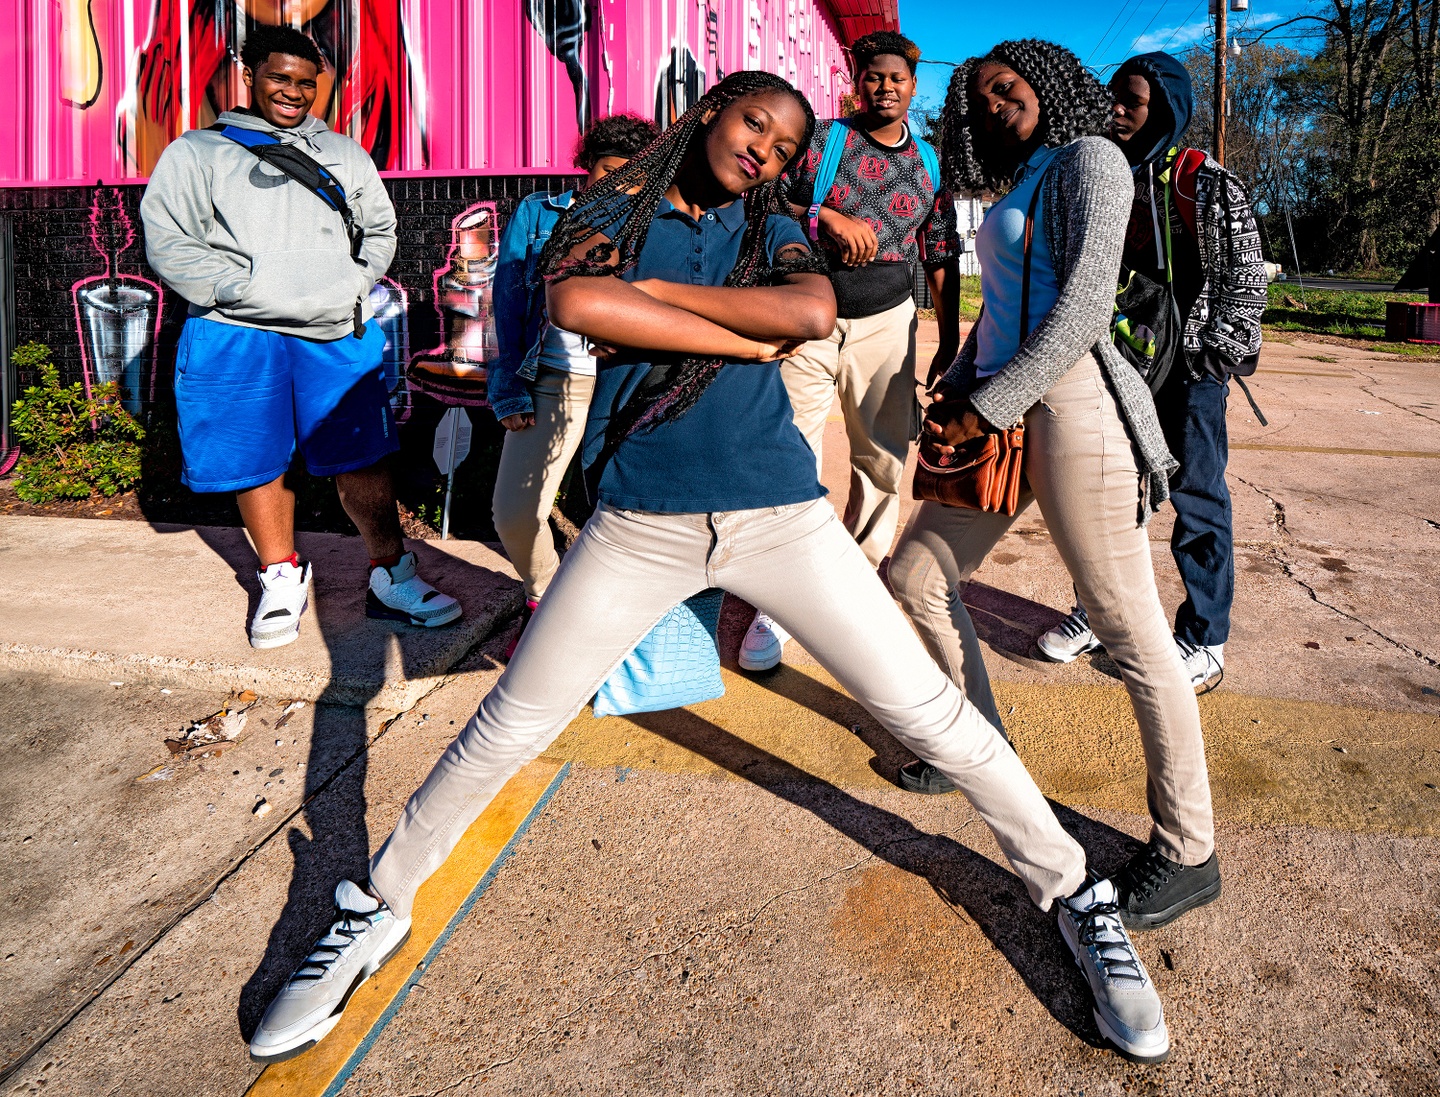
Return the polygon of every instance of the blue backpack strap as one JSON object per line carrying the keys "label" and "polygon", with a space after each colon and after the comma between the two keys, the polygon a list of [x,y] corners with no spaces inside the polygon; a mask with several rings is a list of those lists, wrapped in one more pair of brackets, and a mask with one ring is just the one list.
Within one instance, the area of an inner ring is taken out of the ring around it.
{"label": "blue backpack strap", "polygon": [[849,122],[836,117],[832,122],[814,182],[812,193],[812,203],[807,212],[808,233],[811,242],[819,242],[819,212],[833,185],[850,131]]}
{"label": "blue backpack strap", "polygon": [[930,178],[936,194],[938,195],[942,188],[939,158],[936,150],[929,142],[918,136],[913,135],[913,129],[912,133],[917,151]]}
{"label": "blue backpack strap", "polygon": [[[333,209],[341,214],[354,241],[353,220],[343,186],[331,172],[297,147],[284,145],[274,134],[235,126],[217,124],[208,128],[248,149],[308,189]],[[358,259],[358,244],[353,253]]]}

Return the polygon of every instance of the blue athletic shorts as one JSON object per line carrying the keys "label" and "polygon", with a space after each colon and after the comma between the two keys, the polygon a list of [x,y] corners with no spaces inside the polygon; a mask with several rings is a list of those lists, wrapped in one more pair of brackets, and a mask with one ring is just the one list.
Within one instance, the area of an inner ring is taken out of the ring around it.
{"label": "blue athletic shorts", "polygon": [[190,316],[179,341],[174,385],[183,458],[183,482],[195,492],[241,491],[268,483],[287,472],[298,447],[311,474],[325,477],[369,467],[399,448],[381,363],[385,337],[376,322],[367,323],[364,337],[323,342]]}

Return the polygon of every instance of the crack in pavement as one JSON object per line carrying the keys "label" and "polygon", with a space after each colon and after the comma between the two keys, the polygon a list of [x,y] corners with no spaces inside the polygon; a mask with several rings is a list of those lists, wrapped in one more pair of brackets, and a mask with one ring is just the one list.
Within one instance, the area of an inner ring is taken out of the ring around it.
{"label": "crack in pavement", "polygon": [[[748,914],[728,924],[697,929],[671,947],[648,953],[628,967],[615,971],[601,979],[602,984],[631,978],[653,960],[669,957],[697,940],[722,937],[753,924],[765,910],[783,898],[805,892],[838,876],[851,872],[875,859],[886,850],[909,843],[928,841],[939,835],[905,838],[879,844],[860,858],[814,879],[804,885],[781,890],[767,899]],[[437,1089],[410,1094],[406,1097],[437,1097],[483,1077],[495,1069],[514,1063],[537,1041],[553,1033],[564,1022],[586,1008],[606,1001],[623,991],[626,987],[623,983],[610,990],[589,995],[572,1008],[521,1039],[512,1054],[445,1084]],[[969,825],[968,820],[959,830]]]}
{"label": "crack in pavement", "polygon": [[[1440,425],[1440,420],[1416,410],[1412,407],[1406,406],[1377,393],[1373,389],[1362,384],[1360,388],[1362,392],[1397,409],[1414,415],[1424,420]],[[1379,384],[1373,378],[1372,376],[1371,384]]]}
{"label": "crack in pavement", "polygon": [[[1440,661],[1422,651],[1392,637],[1368,622],[1327,601],[1295,571],[1297,563],[1285,556],[1286,545],[1296,541],[1286,526],[1285,505],[1259,485],[1235,475],[1237,481],[1259,494],[1269,502],[1272,508],[1271,523],[1278,540],[1271,542],[1247,542],[1256,547],[1267,548],[1285,576],[1306,592],[1312,601],[1341,617],[1356,624],[1397,649],[1427,664],[1434,669],[1440,669]],[[1432,525],[1437,524],[1427,519],[1420,519]]]}

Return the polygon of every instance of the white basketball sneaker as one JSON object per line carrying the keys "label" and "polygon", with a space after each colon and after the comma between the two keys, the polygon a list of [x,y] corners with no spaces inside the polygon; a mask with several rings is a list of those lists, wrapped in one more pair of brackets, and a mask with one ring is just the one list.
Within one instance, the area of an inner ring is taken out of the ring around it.
{"label": "white basketball sneaker", "polygon": [[249,628],[250,644],[256,648],[273,648],[289,644],[298,638],[301,617],[308,604],[312,573],[309,561],[297,565],[288,560],[268,566],[256,573],[262,590],[260,602]]}

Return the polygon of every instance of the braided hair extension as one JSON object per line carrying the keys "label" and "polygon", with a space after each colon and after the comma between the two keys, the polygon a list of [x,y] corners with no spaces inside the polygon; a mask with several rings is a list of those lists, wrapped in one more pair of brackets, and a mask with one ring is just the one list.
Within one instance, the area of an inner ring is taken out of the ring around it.
{"label": "braided hair extension", "polygon": [[1038,95],[1040,115],[1037,131],[1044,146],[1059,147],[1081,136],[1102,135],[1107,131],[1111,118],[1112,97],[1073,52],[1057,44],[1035,39],[1002,41],[983,56],[971,57],[955,69],[949,84],[942,114],[942,159],[944,180],[955,190],[969,193],[1002,192],[1010,188],[1017,163],[975,126],[969,115],[968,90],[979,68],[990,63],[1003,63],[1024,79]]}
{"label": "braided hair extension", "polygon": [[[542,253],[539,266],[547,283],[578,276],[617,276],[635,266],[659,205],[693,148],[704,141],[714,120],[733,102],[755,93],[782,92],[793,97],[803,108],[806,128],[793,156],[801,156],[809,146],[815,125],[814,112],[805,96],[780,77],[761,71],[740,71],[721,80],[652,143],[580,195],[556,225]],[[692,408],[724,364],[721,360],[686,357],[675,363],[655,364],[632,398],[613,415],[607,435],[616,443],[633,433],[648,431],[676,419]],[[743,197],[746,223],[737,261],[723,284],[734,287],[774,285],[793,273],[826,273],[826,261],[817,250],[769,261],[765,250],[766,220],[771,213],[790,213],[781,203],[780,178],[748,190]],[[570,258],[575,247],[599,233],[610,238],[588,249],[582,258]]]}

